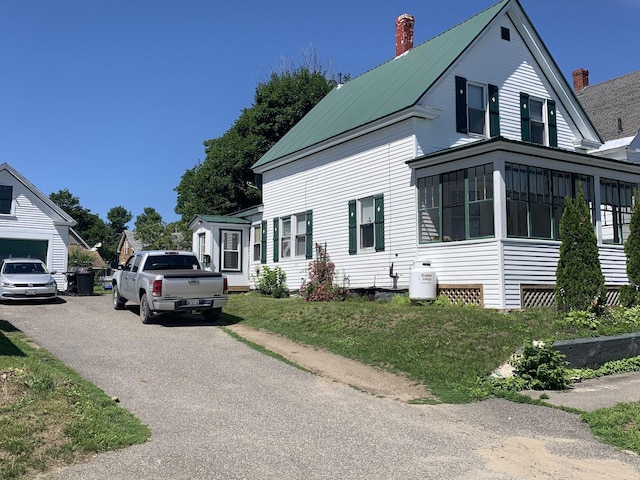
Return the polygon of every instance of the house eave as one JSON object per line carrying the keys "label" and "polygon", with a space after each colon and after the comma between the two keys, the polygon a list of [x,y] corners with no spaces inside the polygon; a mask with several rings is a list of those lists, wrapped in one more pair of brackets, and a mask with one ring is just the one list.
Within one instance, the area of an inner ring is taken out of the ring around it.
{"label": "house eave", "polygon": [[640,165],[635,164],[625,161],[601,157],[585,153],[538,145],[512,140],[502,137],[497,137],[431,153],[405,162],[413,170],[432,166],[499,151],[524,155],[567,163],[601,168],[616,171],[640,175]]}
{"label": "house eave", "polygon": [[272,161],[264,165],[254,168],[255,173],[260,174],[322,151],[401,122],[406,120],[413,119],[435,120],[442,114],[442,110],[429,106],[417,104],[360,127],[336,136],[304,149]]}

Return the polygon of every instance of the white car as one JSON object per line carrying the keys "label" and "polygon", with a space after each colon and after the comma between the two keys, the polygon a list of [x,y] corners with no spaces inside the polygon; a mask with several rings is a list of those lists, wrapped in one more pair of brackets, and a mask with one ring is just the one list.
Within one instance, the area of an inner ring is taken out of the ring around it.
{"label": "white car", "polygon": [[29,258],[6,258],[0,261],[0,301],[48,300],[54,301],[57,296],[57,285],[55,280],[52,275],[57,272],[49,273],[46,266],[41,260]]}

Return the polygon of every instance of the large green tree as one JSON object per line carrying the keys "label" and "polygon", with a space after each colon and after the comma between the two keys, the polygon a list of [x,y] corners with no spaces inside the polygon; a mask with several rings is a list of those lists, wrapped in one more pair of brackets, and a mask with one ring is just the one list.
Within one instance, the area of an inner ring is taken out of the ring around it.
{"label": "large green tree", "polygon": [[563,310],[590,310],[602,305],[605,295],[604,277],[601,270],[597,240],[591,218],[590,211],[584,197],[583,190],[579,187],[577,196],[574,200],[568,196],[565,200],[565,206],[560,225],[560,233],[561,237],[560,254],[556,272],[556,305]]}
{"label": "large green tree", "polygon": [[50,194],[49,198],[74,219],[77,223],[74,228],[87,243],[92,246],[102,243],[108,234],[108,229],[106,224],[98,215],[94,214],[88,209],[81,206],[80,199],[73,194],[66,188]]}
{"label": "large green tree", "polygon": [[143,213],[136,217],[135,224],[134,237],[141,242],[144,249],[163,249],[192,250],[192,232],[185,222],[179,221],[167,224],[163,220],[161,215],[152,207],[145,207]]}
{"label": "large green tree", "polygon": [[121,234],[124,230],[127,224],[132,218],[132,214],[122,206],[113,207],[107,214],[108,224],[97,215],[81,205],[80,200],[66,188],[50,194],[49,198],[74,219],[77,223],[74,228],[87,243],[91,247],[96,247],[102,258],[109,264],[117,261],[117,248]]}
{"label": "large green tree", "polygon": [[186,223],[196,214],[228,214],[260,203],[260,192],[254,183],[255,179],[251,166],[279,140],[335,86],[335,81],[331,79],[328,69],[320,67],[313,53],[305,62],[304,66],[287,66],[277,73],[271,73],[269,79],[258,84],[252,106],[244,110],[233,126],[222,137],[204,141],[206,157],[204,161],[184,173],[179,184],[175,189],[177,193],[177,205],[175,210]]}

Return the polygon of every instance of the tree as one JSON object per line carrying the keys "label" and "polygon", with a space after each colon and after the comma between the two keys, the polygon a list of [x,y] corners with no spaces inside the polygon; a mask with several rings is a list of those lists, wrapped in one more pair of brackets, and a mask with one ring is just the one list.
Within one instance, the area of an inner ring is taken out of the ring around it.
{"label": "tree", "polygon": [[221,137],[204,142],[206,156],[204,161],[184,173],[179,184],[175,189],[177,193],[176,213],[181,214],[183,222],[188,222],[197,214],[227,214],[250,207],[260,202],[260,192],[254,184],[255,178],[250,167],[278,141],[336,85],[335,81],[329,79],[330,71],[319,66],[314,52],[306,56],[304,66],[283,65],[279,72],[272,72],[268,80],[258,84],[252,107],[245,109],[232,127]]}
{"label": "tree", "polygon": [[158,249],[165,248],[166,241],[166,226],[162,219],[162,217],[153,207],[145,207],[143,213],[137,216],[135,222],[134,237],[141,242],[144,249]]}
{"label": "tree", "polygon": [[116,263],[118,259],[117,249],[122,233],[126,228],[126,224],[133,218],[131,212],[127,210],[122,206],[117,206],[110,209],[106,216],[109,221],[107,225],[107,233],[101,247],[98,250],[102,257],[107,263],[112,264]]}
{"label": "tree", "polygon": [[80,199],[72,194],[69,190],[65,188],[55,193],[50,193],[49,198],[74,219],[77,223],[74,228],[87,243],[92,246],[103,243],[108,234],[107,227],[103,220],[97,215],[90,212],[90,210],[85,208],[80,205]]}
{"label": "tree", "polygon": [[113,232],[119,235],[126,229],[126,224],[133,218],[131,212],[127,210],[122,206],[116,206],[109,210],[107,214],[107,218],[110,223],[109,225]]}
{"label": "tree", "polygon": [[640,197],[636,189],[633,196],[633,205],[629,228],[630,232],[624,244],[624,251],[627,257],[626,266],[626,270],[629,281],[629,285],[625,285],[621,287],[620,296],[621,305],[629,307],[637,304],[640,299],[639,291],[640,287]]}
{"label": "tree", "polygon": [[557,307],[563,310],[588,310],[600,307],[605,296],[604,278],[601,271],[597,241],[589,210],[581,187],[579,187],[576,200],[569,197],[565,198],[565,207],[560,224],[560,233],[561,237],[560,254],[556,272],[556,285],[555,290]]}

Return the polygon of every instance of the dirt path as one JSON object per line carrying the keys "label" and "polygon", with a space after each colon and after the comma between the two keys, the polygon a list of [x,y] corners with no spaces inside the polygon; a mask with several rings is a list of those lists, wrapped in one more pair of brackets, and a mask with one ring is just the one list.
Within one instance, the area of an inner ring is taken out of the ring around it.
{"label": "dirt path", "polygon": [[[580,443],[577,439],[549,436],[536,436],[532,438],[515,435],[501,435],[490,428],[481,435],[494,439],[476,449],[476,454],[486,462],[486,473],[497,478],[532,478],[550,480],[561,478],[569,480],[597,479],[622,480],[634,480],[640,478],[638,470],[621,459],[601,458],[589,458],[589,454],[576,456],[568,453]],[[321,349],[300,344],[267,331],[254,329],[240,324],[226,327],[240,336],[265,348],[331,381],[344,384],[379,397],[405,402],[418,399],[438,400],[424,386],[418,385],[402,376],[389,373],[342,357]],[[453,412],[452,423],[462,429],[460,435],[468,434],[464,431],[470,426],[465,422],[460,423],[459,410],[465,407],[444,405],[425,406],[428,410],[435,408],[444,416],[450,416]],[[511,421],[510,417],[496,421]],[[637,458],[636,454],[630,453],[630,458]]]}
{"label": "dirt path", "polygon": [[226,327],[242,337],[280,355],[288,360],[330,380],[348,385],[376,396],[407,402],[418,399],[429,399],[436,400],[425,386],[419,385],[403,376],[397,375],[336,355],[330,352],[298,343],[264,330],[258,330],[239,324]]}

